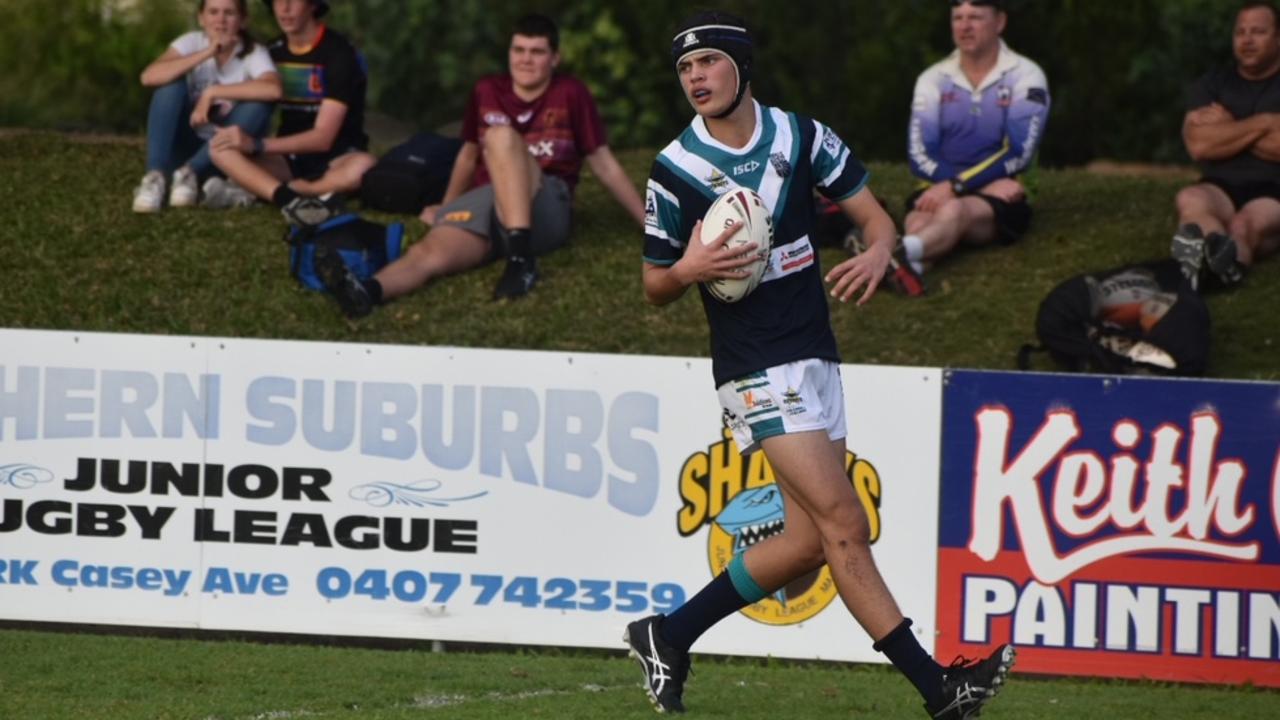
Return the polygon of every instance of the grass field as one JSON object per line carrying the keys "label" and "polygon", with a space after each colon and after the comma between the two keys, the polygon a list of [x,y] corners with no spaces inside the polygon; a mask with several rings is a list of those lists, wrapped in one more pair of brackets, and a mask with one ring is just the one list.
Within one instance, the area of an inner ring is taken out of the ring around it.
{"label": "grass field", "polygon": [[[639,683],[639,669],[628,657],[584,652],[431,652],[425,649],[382,650],[362,648],[66,634],[10,630],[0,632],[0,718],[59,719],[193,718],[204,720],[287,718],[344,718],[366,720],[437,717],[488,720],[512,718],[653,718]],[[884,667],[695,658],[694,671],[686,695],[690,718],[746,719],[867,717],[876,720],[905,720],[925,717],[912,688],[892,670]],[[1280,693],[1259,690],[1017,677],[982,717],[1028,720],[1107,717],[1117,720],[1260,720],[1280,714]]]}
{"label": "grass field", "polygon": [[[528,298],[511,305],[488,300],[499,266],[442,281],[355,324],[344,321],[325,297],[300,289],[289,277],[279,215],[266,207],[231,212],[175,211],[148,218],[130,213],[130,192],[143,168],[138,141],[0,132],[0,325],[9,327],[702,356],[708,351],[705,322],[695,297],[658,310],[641,302],[638,232],[591,178],[582,183],[572,247],[545,259],[543,284]],[[514,718],[651,718],[633,662],[618,654],[547,650],[432,653],[428,644],[399,649],[7,630],[0,630],[0,718]],[[1018,346],[1032,339],[1036,303],[1053,285],[1071,274],[1164,255],[1173,223],[1171,197],[1190,175],[1101,175],[1065,170],[1041,172],[1036,227],[1024,243],[1009,249],[961,253],[926,277],[932,294],[914,301],[885,293],[863,308],[836,307],[833,318],[846,362],[1009,369]],[[913,691],[888,668],[699,658],[687,697],[694,718],[863,717],[881,720],[924,717]],[[1254,689],[1027,678],[1020,675],[984,718],[1280,718],[1280,693]],[[1280,260],[1258,266],[1240,290],[1210,298],[1215,324],[1210,374],[1218,377],[1280,379],[1280,326],[1273,307],[1280,285]],[[896,209],[910,188],[903,166],[876,166],[873,185]],[[646,174],[651,152],[620,153],[637,182]],[[827,248],[822,261],[828,266],[840,258],[839,249]],[[410,237],[419,237],[423,226],[410,219]]]}

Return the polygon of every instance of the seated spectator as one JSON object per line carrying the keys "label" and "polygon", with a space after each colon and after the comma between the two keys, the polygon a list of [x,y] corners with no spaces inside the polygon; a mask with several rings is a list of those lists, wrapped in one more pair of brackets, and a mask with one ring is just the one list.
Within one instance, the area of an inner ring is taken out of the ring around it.
{"label": "seated spectator", "polygon": [[1029,228],[1031,213],[1026,189],[1017,177],[1031,165],[1044,131],[1050,104],[1047,80],[1039,65],[1008,48],[1001,36],[1007,22],[1003,0],[951,0],[951,29],[956,51],[921,74],[916,84],[909,128],[909,157],[912,173],[922,181],[920,189],[908,198],[901,246],[896,253],[889,277],[895,287],[914,296],[924,292],[918,276],[962,242],[970,245],[1012,244]]}
{"label": "seated spectator", "polygon": [[156,88],[150,103],[147,127],[147,171],[134,194],[133,211],[140,213],[160,212],[167,196],[170,207],[192,206],[198,202],[201,181],[211,180],[219,175],[211,160],[209,141],[220,126],[234,127],[248,138],[260,138],[268,132],[273,103],[281,97],[281,82],[267,50],[254,42],[247,29],[248,11],[245,0],[200,0],[196,16],[201,29],[181,35],[140,74],[143,86]]}
{"label": "seated spectator", "polygon": [[1277,27],[1280,13],[1270,2],[1249,2],[1237,13],[1233,38],[1234,62],[1208,72],[1190,88],[1182,135],[1189,155],[1201,166],[1202,179],[1179,192],[1176,199],[1179,228],[1172,241],[1171,252],[1193,287],[1199,287],[1202,271],[1208,270],[1225,286],[1241,281],[1245,267],[1280,248],[1280,83],[1280,34]]}
{"label": "seated spectator", "polygon": [[358,190],[361,177],[376,161],[367,151],[368,138],[363,128],[367,80],[363,59],[347,39],[325,25],[321,19],[329,10],[326,0],[264,0],[272,9],[283,36],[270,43],[270,54],[282,74],[284,91],[280,124],[276,137],[257,138],[234,127],[222,129],[212,140],[214,162],[226,175],[255,196],[273,202],[293,225],[314,227],[338,213],[338,194]]}
{"label": "seated spectator", "polygon": [[529,292],[539,278],[535,258],[563,246],[569,238],[572,196],[583,161],[639,226],[644,226],[644,207],[636,189],[606,144],[605,131],[590,91],[578,79],[554,72],[560,61],[557,26],[547,17],[531,14],[516,22],[508,52],[509,73],[481,78],[474,87],[463,121],[463,146],[458,155],[441,205],[424,208],[421,217],[432,227],[424,239],[410,247],[406,255],[363,282],[347,270],[336,254],[318,257],[319,274],[348,317],[366,316],[374,306],[405,294],[437,278],[469,270],[503,256],[507,265],[494,291],[494,299],[517,298]]}

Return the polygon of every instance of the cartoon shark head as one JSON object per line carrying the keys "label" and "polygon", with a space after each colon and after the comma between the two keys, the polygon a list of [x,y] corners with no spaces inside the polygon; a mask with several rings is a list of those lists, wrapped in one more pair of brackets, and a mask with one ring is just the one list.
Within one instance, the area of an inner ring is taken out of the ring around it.
{"label": "cartoon shark head", "polygon": [[756,543],[781,532],[784,526],[784,516],[782,495],[776,486],[771,485],[742,491],[737,494],[715,519],[714,523],[734,538],[733,551],[735,555],[741,553]]}

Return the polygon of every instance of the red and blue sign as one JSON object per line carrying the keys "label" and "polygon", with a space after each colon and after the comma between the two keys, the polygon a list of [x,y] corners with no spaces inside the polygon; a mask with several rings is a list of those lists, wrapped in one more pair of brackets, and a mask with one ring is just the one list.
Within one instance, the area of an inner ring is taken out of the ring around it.
{"label": "red and blue sign", "polygon": [[946,374],[943,409],[937,657],[977,656],[1006,641],[1019,647],[1019,670],[1042,673],[1280,686],[1280,384],[956,371]]}

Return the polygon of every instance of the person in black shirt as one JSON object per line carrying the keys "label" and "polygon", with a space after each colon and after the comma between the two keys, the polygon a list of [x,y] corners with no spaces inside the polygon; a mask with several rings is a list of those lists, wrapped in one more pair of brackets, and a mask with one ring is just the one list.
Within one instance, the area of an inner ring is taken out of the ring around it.
{"label": "person in black shirt", "polygon": [[346,38],[326,26],[321,19],[329,8],[326,0],[264,0],[273,12],[283,35],[268,46],[285,88],[277,137],[257,140],[233,127],[218,133],[211,142],[214,162],[226,175],[248,191],[279,206],[290,223],[302,226],[316,226],[337,212],[336,194],[358,190],[362,176],[377,160],[366,151],[368,139],[362,127],[367,83],[363,58]]}
{"label": "person in black shirt", "polygon": [[1268,2],[1248,2],[1237,14],[1233,39],[1235,63],[1208,72],[1191,87],[1182,135],[1189,154],[1200,166],[1204,174],[1198,182],[1180,191],[1176,201],[1180,224],[1170,249],[1194,288],[1198,286],[1203,271],[1209,271],[1222,283],[1229,286],[1243,279],[1243,268],[1280,248],[1280,10]]}

